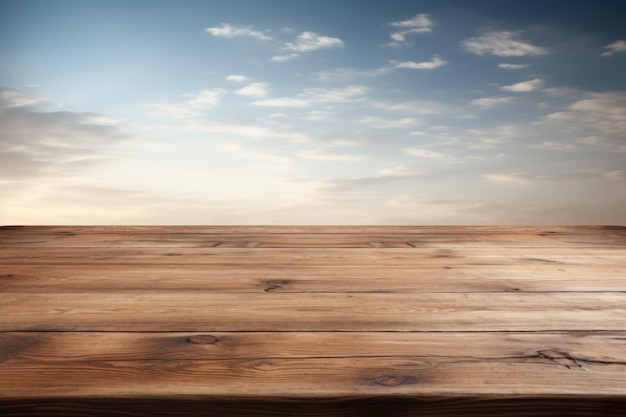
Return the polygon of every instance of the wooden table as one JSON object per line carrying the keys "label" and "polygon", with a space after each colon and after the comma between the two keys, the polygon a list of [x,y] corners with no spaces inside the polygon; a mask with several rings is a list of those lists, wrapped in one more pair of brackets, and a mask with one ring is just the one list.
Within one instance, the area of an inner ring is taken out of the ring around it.
{"label": "wooden table", "polygon": [[417,416],[626,415],[626,227],[237,227],[0,227],[0,416],[327,416]]}

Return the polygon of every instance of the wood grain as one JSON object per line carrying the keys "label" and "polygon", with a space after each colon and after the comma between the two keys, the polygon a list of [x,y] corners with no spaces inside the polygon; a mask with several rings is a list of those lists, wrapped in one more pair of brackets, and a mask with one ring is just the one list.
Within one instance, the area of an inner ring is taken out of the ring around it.
{"label": "wood grain", "polygon": [[14,293],[0,294],[0,331],[34,330],[39,331],[194,331],[464,331],[622,330],[626,328],[626,293],[464,293],[460,294],[440,293],[395,294],[291,294],[279,293],[249,294],[180,292],[173,293],[136,293],[24,294]]}
{"label": "wood grain", "polygon": [[341,226],[151,226],[29,226],[0,228],[0,416],[180,416],[480,416],[623,415],[626,405],[626,227],[612,226],[497,227]]}
{"label": "wood grain", "polygon": [[342,293],[363,292],[403,293],[426,292],[592,292],[624,291],[624,270],[622,264],[606,265],[589,265],[579,264],[565,265],[542,262],[528,262],[514,265],[438,265],[405,267],[388,264],[377,267],[353,265],[318,266],[277,266],[267,265],[243,268],[235,265],[210,268],[200,265],[187,265],[183,268],[178,265],[111,265],[103,264],[78,267],[71,265],[0,265],[0,292],[27,292],[60,293],[109,291],[122,292],[165,292],[183,289],[187,291],[232,292],[334,292]]}
{"label": "wood grain", "polygon": [[373,268],[399,267],[410,268],[436,268],[474,266],[531,266],[539,264],[550,264],[557,266],[591,265],[612,268],[621,268],[626,257],[626,249],[593,249],[505,248],[498,250],[483,248],[472,248],[455,250],[411,249],[267,249],[260,248],[248,249],[219,248],[170,250],[137,248],[127,249],[79,248],[64,249],[60,248],[21,249],[8,248],[0,251],[0,264],[11,265],[70,265],[86,269],[103,265],[124,265],[128,266],[145,265],[174,266],[183,264],[187,266],[201,266],[208,268],[238,267],[243,268],[274,267],[288,267],[295,268],[317,266],[333,266],[356,265]]}
{"label": "wood grain", "polygon": [[103,231],[99,233],[79,234],[51,233],[12,233],[0,234],[0,247],[58,247],[67,248],[102,247],[189,248],[227,247],[234,248],[417,248],[424,247],[429,248],[484,247],[606,247],[623,245],[626,241],[626,233],[580,234],[546,233],[522,234],[513,232],[505,233],[484,233],[409,234],[308,233],[241,234],[181,233],[156,234],[152,233],[115,233]]}
{"label": "wood grain", "polygon": [[221,332],[30,332],[4,332],[0,334],[0,348],[4,353],[3,360],[18,363],[57,363],[125,361],[252,359],[361,358],[387,357],[404,358],[433,357],[450,358],[504,359],[511,358],[544,360],[549,358],[547,353],[541,357],[538,352],[561,352],[581,362],[626,364],[626,332],[456,332]]}

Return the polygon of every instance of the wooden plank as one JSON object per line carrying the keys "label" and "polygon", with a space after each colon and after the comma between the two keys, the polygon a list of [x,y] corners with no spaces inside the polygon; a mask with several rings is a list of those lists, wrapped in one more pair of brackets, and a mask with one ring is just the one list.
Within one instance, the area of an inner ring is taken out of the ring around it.
{"label": "wooden plank", "polygon": [[233,248],[425,248],[446,249],[464,247],[542,247],[546,248],[559,247],[626,247],[626,234],[554,234],[546,233],[530,234],[508,233],[454,234],[351,234],[327,233],[291,234],[225,234],[123,233],[102,233],[84,234],[71,233],[39,234],[0,234],[0,248],[16,248],[21,247],[90,248],[120,247],[129,248],[208,248],[212,247]]}
{"label": "wooden plank", "polygon": [[393,265],[365,266],[258,266],[252,268],[243,268],[237,265],[210,268],[200,265],[116,265],[102,264],[77,267],[73,265],[51,265],[43,263],[32,265],[0,265],[0,292],[39,292],[58,293],[111,291],[122,292],[204,291],[221,292],[395,292],[401,293],[428,292],[494,292],[615,291],[626,291],[626,268],[621,265],[586,265],[581,263],[566,265],[541,262],[527,262],[521,265],[484,266],[476,265],[398,267]]}
{"label": "wooden plank", "polygon": [[620,248],[487,248],[433,249],[416,248],[404,249],[271,249],[257,248],[247,249],[221,248],[185,248],[181,250],[173,250],[149,248],[128,248],[120,249],[98,248],[7,248],[0,250],[0,263],[5,264],[46,264],[50,265],[67,264],[83,265],[118,264],[144,264],[213,265],[218,266],[237,265],[260,266],[269,265],[308,266],[344,265],[379,266],[383,264],[398,266],[451,265],[531,265],[539,263],[572,264],[600,264],[626,267],[626,249]]}
{"label": "wooden plank", "polygon": [[384,357],[366,358],[277,358],[261,359],[187,360],[80,361],[68,363],[25,363],[8,361],[2,364],[0,391],[5,399],[57,398],[133,396],[138,397],[202,395],[208,399],[233,395],[246,398],[260,398],[278,394],[294,399],[317,397],[337,397],[389,395],[493,395],[495,390],[501,395],[585,395],[624,396],[626,364],[583,362],[561,357],[554,353],[554,358],[544,357],[540,354],[525,358],[505,358],[501,359],[424,357],[408,358]]}
{"label": "wooden plank", "polygon": [[183,291],[174,293],[94,293],[68,294],[8,293],[0,294],[0,331],[287,331],[503,331],[626,330],[626,293],[515,293],[337,294],[284,294],[278,293],[248,294],[244,297],[235,293],[200,293]]}
{"label": "wooden plank", "polygon": [[417,332],[219,332],[211,333],[179,332],[0,332],[0,352],[4,353],[0,361],[0,373],[3,368],[3,362],[20,363],[59,363],[119,361],[192,360],[259,359],[354,358],[394,357],[401,358],[436,357],[455,359],[467,358],[490,359],[523,358],[548,359],[556,352],[562,353],[561,364],[587,363],[626,364],[626,331],[596,332],[437,332],[433,333]]}

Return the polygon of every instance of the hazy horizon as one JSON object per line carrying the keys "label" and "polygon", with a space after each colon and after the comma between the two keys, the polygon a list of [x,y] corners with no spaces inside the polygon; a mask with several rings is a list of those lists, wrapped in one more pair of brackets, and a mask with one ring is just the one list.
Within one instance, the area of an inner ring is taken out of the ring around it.
{"label": "hazy horizon", "polygon": [[136,1],[0,0],[0,225],[68,224],[155,225],[288,224],[539,225],[626,224],[626,7],[626,2],[614,1],[388,1]]}

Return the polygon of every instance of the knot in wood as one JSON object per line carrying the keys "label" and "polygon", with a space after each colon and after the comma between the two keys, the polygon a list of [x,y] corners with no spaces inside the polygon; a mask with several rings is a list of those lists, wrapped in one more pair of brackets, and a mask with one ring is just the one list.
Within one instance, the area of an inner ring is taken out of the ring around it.
{"label": "knot in wood", "polygon": [[210,335],[194,335],[196,336],[191,336],[187,339],[190,343],[197,344],[213,344],[217,342],[218,338],[214,336]]}
{"label": "knot in wood", "polygon": [[408,378],[404,376],[394,375],[383,375],[375,377],[374,381],[376,384],[389,387],[398,386],[402,385],[408,381]]}
{"label": "knot in wood", "polygon": [[265,287],[264,291],[269,292],[280,288],[289,284],[290,282],[289,280],[275,279],[271,279],[273,280],[269,280],[265,281],[266,289]]}

